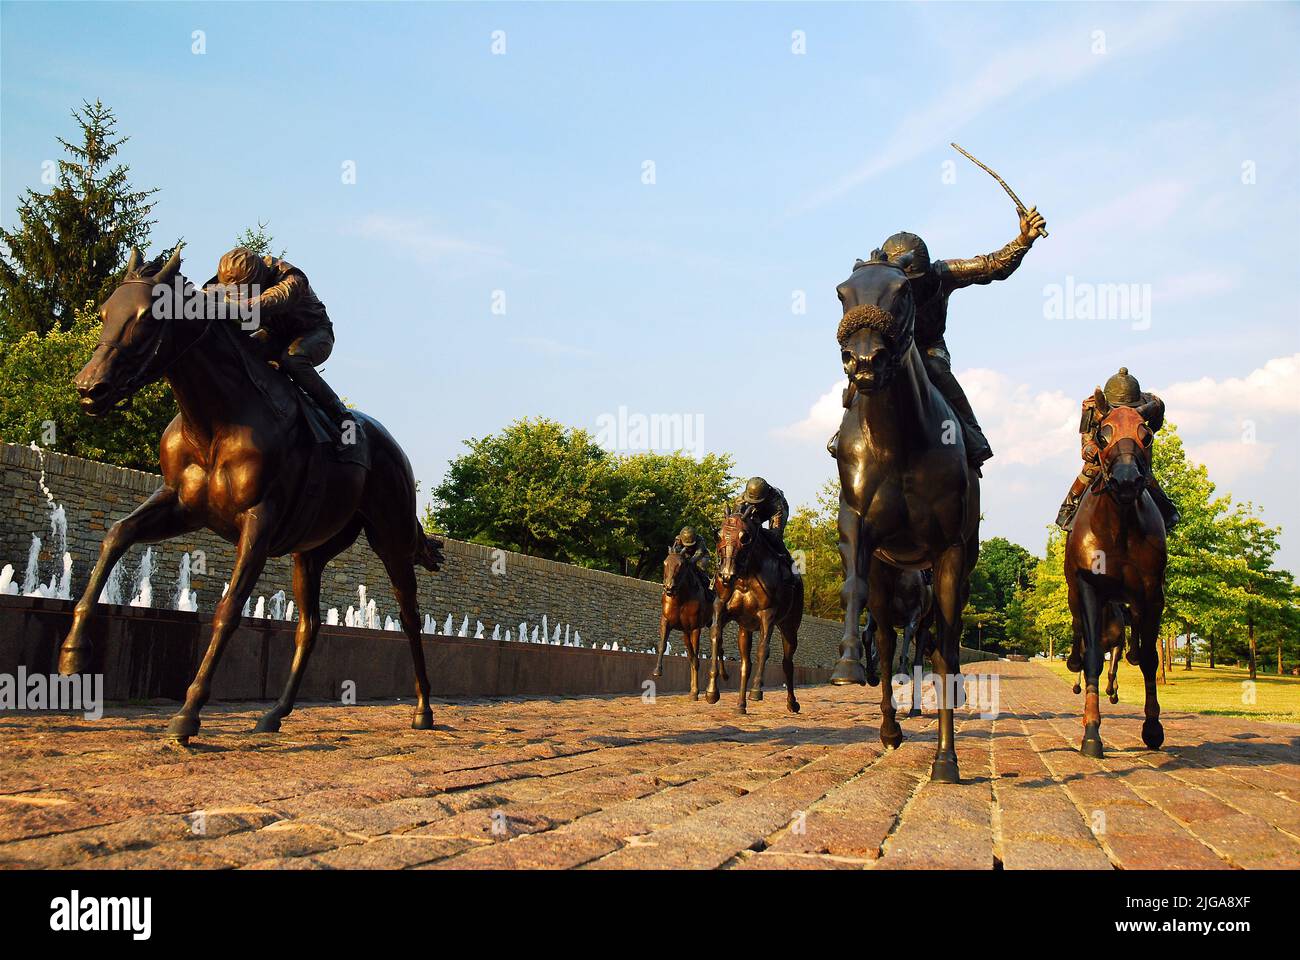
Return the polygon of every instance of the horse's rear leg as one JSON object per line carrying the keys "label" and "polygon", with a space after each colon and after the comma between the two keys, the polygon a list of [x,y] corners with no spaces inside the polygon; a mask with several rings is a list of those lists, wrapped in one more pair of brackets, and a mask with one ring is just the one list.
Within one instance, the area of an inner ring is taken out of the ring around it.
{"label": "horse's rear leg", "polygon": [[741,714],[747,714],[747,700],[751,669],[751,643],[752,635],[751,631],[738,625],[738,646],[740,661],[739,698],[737,712]]}
{"label": "horse's rear leg", "polygon": [[765,611],[760,620],[757,664],[752,684],[752,699],[762,702],[765,666],[768,655],[770,636],[774,626],[773,617],[771,611]]}
{"label": "horse's rear leg", "polygon": [[242,608],[251,595],[266,562],[275,512],[263,504],[245,511],[230,588],[217,605],[212,624],[212,634],[209,647],[190,686],[184,704],[167,727],[167,736],[185,744],[200,728],[199,713],[209,698],[212,679],[226,644],[241,620]]}
{"label": "horse's rear leg", "polygon": [[799,620],[792,617],[778,624],[783,642],[783,654],[782,665],[787,693],[787,710],[792,713],[799,713],[800,707],[795,694],[794,657],[798,644],[797,636]]}
{"label": "horse's rear leg", "polygon": [[1103,746],[1099,733],[1100,719],[1099,680],[1102,668],[1102,602],[1096,589],[1083,572],[1076,572],[1074,576],[1084,639],[1083,664],[1085,697],[1084,710],[1084,734],[1080,751],[1086,756],[1099,759],[1103,757]]}
{"label": "horse's rear leg", "polygon": [[405,553],[399,554],[378,547],[368,531],[368,537],[379,553],[389,576],[399,608],[399,617],[402,629],[408,638],[416,681],[417,700],[413,714],[412,729],[432,729],[433,725],[431,706],[429,702],[430,686],[423,652],[421,631],[422,623],[418,605],[417,584],[413,562]]}
{"label": "horse's rear leg", "polygon": [[258,733],[280,731],[281,720],[292,712],[298,690],[320,626],[320,581],[323,564],[314,553],[295,553],[293,557],[293,586],[299,617],[295,633],[295,649],[288,680],[280,698],[270,710],[259,719],[253,730]]}
{"label": "horse's rear leg", "polygon": [[59,673],[68,675],[85,672],[89,665],[91,646],[85,635],[85,630],[106,581],[113,568],[130,547],[137,543],[154,543],[175,537],[198,528],[201,524],[184,513],[174,489],[166,486],[160,488],[130,514],[112,526],[102,541],[99,556],[85,589],[74,609],[72,626],[60,649]]}

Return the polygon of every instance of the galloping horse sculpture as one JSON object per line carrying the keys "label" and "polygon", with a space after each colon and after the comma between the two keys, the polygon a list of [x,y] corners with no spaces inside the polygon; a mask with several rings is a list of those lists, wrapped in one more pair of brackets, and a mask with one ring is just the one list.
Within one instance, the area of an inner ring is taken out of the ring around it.
{"label": "galloping horse sculpture", "polygon": [[1083,639],[1082,665],[1085,681],[1084,730],[1081,751],[1089,757],[1102,758],[1098,685],[1105,645],[1113,643],[1112,660],[1117,662],[1124,628],[1119,623],[1119,643],[1115,639],[1116,603],[1129,610],[1138,642],[1137,659],[1143,673],[1146,698],[1142,739],[1150,749],[1159,749],[1164,740],[1156,689],[1157,641],[1164,605],[1164,577],[1167,564],[1166,531],[1159,510],[1147,491],[1151,467],[1153,432],[1136,409],[1126,406],[1110,406],[1100,389],[1094,396],[1101,419],[1096,432],[1101,470],[1098,483],[1085,492],[1066,540],[1064,566],[1068,600],[1076,631]]}
{"label": "galloping horse sculpture", "polygon": [[439,542],[426,537],[416,518],[414,477],[404,452],[377,420],[353,412],[369,443],[370,467],[335,461],[314,437],[301,409],[305,401],[289,381],[257,357],[216,301],[205,297],[203,311],[186,311],[184,302],[200,294],[180,273],[179,247],[164,264],[141,265],[138,251],[132,250],[125,279],[98,310],[103,324],[98,346],[75,380],[84,412],[94,416],[105,414],[147,384],[166,378],[181,410],[163,433],[159,451],[164,484],[136,510],[109,529],[60,653],[59,670],[65,674],[85,671],[92,651],[85,632],[108,574],[133,543],[155,543],[206,527],[238,547],[228,591],[216,607],[210,644],[182,706],[167,728],[167,735],[184,743],[200,729],[199,712],[209,698],[213,674],[268,558],[292,553],[294,600],[300,612],[291,671],[281,698],[256,724],[257,732],[275,731],[291,711],[320,623],[320,585],[323,568],[363,532],[386,568],[399,605],[401,625],[409,640],[417,688],[413,728],[432,728],[429,687],[421,642],[414,564],[436,571],[443,560]]}
{"label": "galloping horse sculpture", "polygon": [[675,629],[682,633],[689,661],[690,677],[690,695],[698,701],[699,646],[701,630],[712,624],[714,612],[712,598],[706,586],[693,570],[693,566],[682,553],[670,549],[664,564],[662,607],[656,665],[652,677],[657,678],[662,676],[663,659],[669,634]]}
{"label": "galloping horse sculpture", "polygon": [[722,526],[717,547],[718,569],[714,582],[715,596],[711,636],[712,666],[706,693],[707,703],[716,703],[719,698],[720,653],[723,629],[732,620],[738,624],[738,644],[741,664],[738,713],[746,713],[751,671],[751,638],[756,631],[759,639],[757,672],[753,682],[753,699],[763,699],[762,685],[770,637],[774,626],[780,630],[783,642],[783,668],[787,692],[787,710],[798,714],[800,707],[795,695],[793,662],[804,605],[804,585],[801,577],[791,571],[782,571],[783,560],[756,522],[728,510]]}
{"label": "galloping horse sculpture", "polygon": [[928,378],[914,340],[915,301],[902,267],[873,256],[837,288],[844,312],[837,332],[843,368],[857,394],[843,416],[835,450],[841,487],[839,521],[840,552],[845,575],[840,600],[845,611],[844,633],[833,683],[865,683],[858,635],[860,615],[867,604],[875,621],[879,667],[883,676],[881,742],[892,749],[901,742],[890,676],[894,653],[896,620],[893,603],[902,570],[932,568],[936,631],[933,661],[939,676],[939,732],[931,779],[953,783],[960,781],[954,741],[953,711],[960,681],[959,652],[962,613],[969,591],[969,576],[978,556],[980,507],[978,472],[969,465],[959,419]]}

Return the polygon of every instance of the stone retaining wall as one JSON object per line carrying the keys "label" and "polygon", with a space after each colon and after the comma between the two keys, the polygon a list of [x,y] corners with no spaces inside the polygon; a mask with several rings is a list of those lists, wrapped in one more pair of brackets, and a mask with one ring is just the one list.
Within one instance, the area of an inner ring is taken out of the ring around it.
{"label": "stone retaining wall", "polygon": [[[445,540],[446,565],[437,575],[418,570],[420,607],[441,626],[450,612],[458,629],[464,616],[483,622],[489,637],[496,623],[517,633],[521,620],[533,627],[545,615],[550,626],[569,624],[587,642],[645,649],[657,642],[660,585],[455,540]],[[73,559],[72,591],[74,599],[87,580],[106,529],[137,506],[162,483],[160,476],[10,444],[0,444],[0,565],[11,563],[21,581],[33,532],[44,540],[40,573],[47,583],[59,560],[49,553],[49,505],[39,485],[43,461],[46,486],[68,516],[68,549]],[[154,606],[170,606],[182,554],[203,551],[206,573],[192,576],[201,611],[212,611],[233,566],[233,547],[207,531],[155,545]],[[337,558],[325,571],[321,608],[338,608],[341,623],[348,605],[358,605],[357,585],[363,585],[377,602],[381,619],[398,614],[382,566],[361,536],[358,543]],[[840,624],[805,616],[795,661],[806,667],[830,667],[838,655]],[[281,589],[292,599],[290,561],[281,557],[269,563],[253,596],[268,596]],[[129,585],[140,563],[144,548],[135,546],[122,561]],[[735,655],[735,628],[726,633],[727,649]],[[673,635],[673,649],[681,649],[680,635]]]}

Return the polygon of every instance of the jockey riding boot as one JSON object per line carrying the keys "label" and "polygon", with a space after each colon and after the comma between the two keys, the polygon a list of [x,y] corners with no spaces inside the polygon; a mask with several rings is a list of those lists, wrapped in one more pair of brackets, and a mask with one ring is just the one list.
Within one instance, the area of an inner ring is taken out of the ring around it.
{"label": "jockey riding boot", "polygon": [[1167,532],[1171,531],[1177,525],[1181,518],[1180,514],[1175,505],[1159,485],[1155,477],[1151,476],[1148,483],[1148,491],[1160,512]]}
{"label": "jockey riding boot", "polygon": [[1083,494],[1093,479],[1085,473],[1081,472],[1075,479],[1062,504],[1056,520],[1057,526],[1064,530],[1068,531],[1072,528],[1074,517]]}
{"label": "jockey riding boot", "polygon": [[349,446],[356,443],[357,423],[353,415],[319,374],[309,359],[299,356],[287,355],[280,363],[296,384],[309,396],[334,424],[336,430],[335,447],[340,452],[345,452]]}

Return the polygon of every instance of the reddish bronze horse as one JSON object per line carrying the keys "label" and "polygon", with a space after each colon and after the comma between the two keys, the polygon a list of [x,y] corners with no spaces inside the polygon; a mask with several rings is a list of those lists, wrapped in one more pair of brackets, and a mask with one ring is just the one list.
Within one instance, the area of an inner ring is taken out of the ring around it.
{"label": "reddish bronze horse", "polygon": [[662,665],[669,634],[674,630],[681,631],[689,660],[690,678],[690,693],[693,699],[698,700],[699,642],[702,629],[713,623],[713,599],[702,577],[681,552],[670,550],[664,564],[662,607],[656,665],[652,677],[662,677]]}
{"label": "reddish bronze horse", "polygon": [[1150,749],[1159,749],[1164,739],[1156,690],[1157,642],[1164,604],[1164,579],[1167,562],[1166,532],[1160,512],[1148,493],[1153,433],[1135,408],[1109,405],[1099,388],[1094,395],[1101,419],[1096,431],[1101,469],[1097,483],[1084,494],[1065,544],[1064,570],[1069,604],[1076,632],[1082,636],[1085,688],[1083,754],[1096,758],[1103,757],[1098,688],[1105,646],[1112,644],[1112,672],[1116,669],[1124,628],[1121,620],[1116,641],[1116,604],[1129,611],[1137,637],[1137,659],[1144,676],[1146,700],[1142,739]]}
{"label": "reddish bronze horse", "polygon": [[958,697],[961,614],[969,594],[969,576],[978,556],[980,508],[978,472],[968,464],[959,418],[929,379],[914,341],[915,301],[902,267],[873,256],[837,288],[844,312],[837,332],[843,367],[855,395],[845,412],[835,450],[841,484],[839,531],[844,578],[840,600],[846,613],[839,660],[832,674],[833,683],[865,683],[858,624],[865,605],[875,621],[879,668],[883,676],[881,742],[893,749],[902,741],[891,683],[896,621],[893,602],[901,569],[933,569],[935,647],[932,657],[939,679],[939,730],[931,780],[954,783],[959,781],[952,712]]}
{"label": "reddish bronze horse", "polygon": [[722,525],[717,548],[718,570],[714,584],[715,596],[711,636],[712,650],[712,668],[706,693],[707,702],[716,703],[719,699],[720,652],[723,632],[728,622],[737,622],[740,666],[738,713],[746,713],[751,671],[751,643],[754,632],[758,634],[758,660],[752,695],[755,700],[763,699],[762,682],[773,627],[779,628],[783,642],[783,668],[787,691],[787,710],[798,714],[800,707],[795,695],[794,660],[804,603],[804,587],[802,578],[790,570],[759,524],[729,510]]}
{"label": "reddish bronze horse", "polygon": [[75,379],[83,410],[93,416],[105,414],[147,384],[166,378],[181,410],[161,437],[160,458],[164,484],[133,512],[109,529],[59,655],[62,674],[84,671],[92,651],[85,631],[108,573],[133,543],[155,543],[206,527],[237,546],[228,592],[215,607],[210,644],[182,706],[169,725],[167,735],[184,743],[200,729],[199,712],[209,697],[213,674],[268,558],[292,553],[294,597],[300,613],[291,672],[281,698],[256,724],[256,731],[275,731],[291,710],[320,625],[320,581],[325,565],[364,532],[390,577],[414,664],[417,696],[412,727],[432,728],[428,681],[421,643],[414,564],[436,571],[442,558],[439,542],[426,537],[416,518],[414,476],[405,454],[379,422],[356,412],[370,448],[370,469],[320,454],[292,383],[259,358],[216,300],[204,297],[180,275],[179,247],[164,264],[140,265],[139,251],[132,251],[124,281],[99,308],[103,331],[92,357]]}

